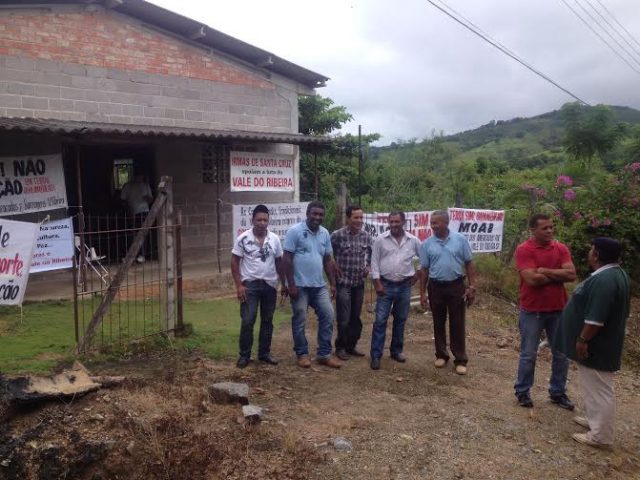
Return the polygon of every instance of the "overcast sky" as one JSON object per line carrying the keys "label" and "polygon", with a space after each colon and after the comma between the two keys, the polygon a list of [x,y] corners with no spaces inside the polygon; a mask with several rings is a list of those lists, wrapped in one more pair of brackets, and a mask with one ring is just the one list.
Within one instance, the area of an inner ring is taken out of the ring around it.
{"label": "overcast sky", "polygon": [[[377,132],[383,136],[381,144],[387,144],[398,139],[425,138],[433,131],[451,133],[474,128],[493,120],[532,116],[556,109],[574,99],[483,41],[424,0],[247,0],[151,0],[155,3],[331,78],[326,88],[317,89],[319,93],[346,107],[355,119],[344,131],[355,132],[360,123],[364,133]],[[628,60],[638,72],[633,70],[619,58],[560,0],[515,1],[511,0],[446,0],[447,4],[537,69],[586,102],[640,107],[640,44],[620,39],[591,6],[620,31],[624,32],[607,13],[603,6],[640,42],[640,10],[636,0],[564,0],[596,28],[595,24],[579,6],[577,1],[628,50],[636,57]],[[623,56],[623,51],[607,34],[599,32]]]}

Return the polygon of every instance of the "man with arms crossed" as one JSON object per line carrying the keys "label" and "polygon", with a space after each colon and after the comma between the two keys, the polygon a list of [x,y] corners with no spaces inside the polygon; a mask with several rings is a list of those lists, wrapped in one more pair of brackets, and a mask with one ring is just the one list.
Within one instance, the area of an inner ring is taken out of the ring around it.
{"label": "man with arms crossed", "polygon": [[346,226],[332,233],[331,240],[336,265],[337,287],[336,302],[338,335],[335,342],[336,356],[342,360],[347,360],[350,355],[361,357],[365,355],[356,349],[356,345],[361,335],[362,329],[362,322],[360,317],[363,303],[365,288],[364,282],[370,271],[372,240],[370,234],[362,229],[363,223],[363,211],[360,206],[352,205],[346,209]]}
{"label": "man with arms crossed", "polygon": [[[292,322],[292,332],[297,363],[301,368],[309,368],[311,364],[309,357],[308,344],[305,333],[308,306],[312,306],[318,318],[316,363],[333,368],[340,368],[342,364],[332,356],[332,339],[334,314],[331,298],[335,296],[335,267],[332,258],[332,250],[329,232],[321,224],[325,216],[325,207],[320,201],[311,201],[307,207],[306,220],[292,227],[286,234],[283,246],[284,250],[283,264],[293,311]],[[330,296],[322,271],[326,272],[331,290]]]}
{"label": "man with arms crossed", "polygon": [[232,249],[231,270],[236,287],[237,297],[240,302],[241,324],[239,343],[239,357],[237,363],[237,368],[244,368],[249,364],[253,341],[253,329],[256,319],[259,306],[261,319],[260,325],[258,355],[260,361],[275,366],[279,363],[270,353],[273,328],[273,316],[276,305],[278,276],[281,280],[283,296],[287,294],[284,275],[281,267],[282,247],[278,236],[268,230],[269,212],[265,205],[257,205],[252,212],[252,228],[241,234],[236,240]]}
{"label": "man with arms crossed", "polygon": [[371,272],[377,296],[371,344],[371,369],[379,370],[385,341],[387,321],[391,312],[394,316],[390,354],[392,359],[401,363],[407,362],[403,353],[404,333],[405,324],[410,310],[411,289],[418,279],[419,272],[415,272],[413,265],[413,258],[419,256],[420,241],[412,234],[404,230],[405,214],[400,211],[391,211],[388,216],[389,230],[378,236],[373,245],[371,265]]}
{"label": "man with arms crossed", "polygon": [[614,443],[615,423],[615,407],[614,372],[620,369],[626,322],[630,311],[630,281],[628,276],[618,263],[622,248],[619,242],[611,238],[600,237],[593,239],[588,256],[589,263],[594,271],[591,276],[577,286],[562,315],[562,320],[556,336],[556,347],[578,363],[577,364],[586,413],[586,417],[575,417],[573,421],[590,430],[586,433],[576,433],[571,437],[579,443],[598,448],[610,449]]}
{"label": "man with arms crossed", "polygon": [[[444,209],[432,212],[430,225],[434,234],[421,245],[420,261],[423,271],[420,283],[420,297],[422,308],[431,307],[433,318],[436,360],[434,365],[438,368],[444,367],[449,359],[447,350],[446,331],[447,311],[449,315],[450,349],[454,357],[455,370],[458,375],[465,375],[467,371],[465,312],[466,305],[471,305],[475,298],[475,267],[472,261],[472,253],[469,243],[462,234],[449,231],[449,215]],[[465,287],[465,273],[469,284]],[[425,292],[428,288],[428,300]]]}
{"label": "man with arms crossed", "polygon": [[549,393],[551,401],[559,406],[571,411],[575,407],[566,395],[566,385],[568,369],[568,360],[565,354],[553,347],[554,338],[562,310],[566,304],[567,296],[564,283],[575,281],[576,274],[569,250],[564,244],[553,239],[554,233],[554,224],[550,217],[544,214],[537,214],[532,216],[529,222],[531,238],[519,245],[515,253],[515,262],[520,275],[520,303],[519,326],[521,338],[520,355],[516,381],[514,386],[517,399],[520,406],[527,408],[534,407],[529,391],[533,385],[538,346],[542,331],[545,330],[549,341],[552,346],[552,370],[549,382]]}

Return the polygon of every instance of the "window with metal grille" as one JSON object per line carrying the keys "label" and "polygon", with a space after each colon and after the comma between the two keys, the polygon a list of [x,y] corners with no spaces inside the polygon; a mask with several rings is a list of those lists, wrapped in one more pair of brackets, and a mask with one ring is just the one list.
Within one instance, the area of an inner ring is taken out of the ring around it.
{"label": "window with metal grille", "polygon": [[222,184],[229,183],[229,149],[227,145],[213,144],[203,144],[201,157],[202,179],[202,183],[218,183]]}

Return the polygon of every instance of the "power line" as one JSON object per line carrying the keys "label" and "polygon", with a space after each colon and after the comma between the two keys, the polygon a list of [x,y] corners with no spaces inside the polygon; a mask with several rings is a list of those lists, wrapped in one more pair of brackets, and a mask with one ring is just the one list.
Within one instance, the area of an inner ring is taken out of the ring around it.
{"label": "power line", "polygon": [[[640,55],[640,51],[636,49],[636,47],[627,40],[624,35],[622,35],[617,27],[611,24],[593,4],[589,0],[585,0],[586,2],[596,13],[624,42],[628,45],[635,54]],[[634,55],[629,55],[632,56]]]}
{"label": "power line", "polygon": [[604,43],[612,50],[615,55],[616,55],[622,60],[635,72],[640,74],[640,71],[636,70],[636,69],[632,64],[628,62],[628,60],[620,55],[593,27],[565,0],[561,0],[571,11],[576,16]]}
{"label": "power line", "polygon": [[615,22],[626,32],[630,39],[634,41],[638,46],[640,46],[640,42],[623,26],[613,14],[604,4],[602,4],[600,0],[596,0]]}
{"label": "power line", "polygon": [[631,60],[638,64],[640,67],[640,62],[634,57],[632,53],[630,54],[623,45],[621,45],[619,41],[611,35],[611,34],[586,8],[577,0],[573,0],[591,20],[612,40],[621,48],[623,52],[631,58]]}
{"label": "power line", "polygon": [[[527,63],[514,53],[489,37],[489,35],[482,33],[479,28],[470,25],[461,20],[456,16],[435,3],[431,0],[426,0],[426,1],[452,19],[502,52],[528,69],[535,74],[547,81],[581,103],[587,105],[589,104],[567,89],[563,87],[546,75]],[[444,1],[440,0],[440,2],[446,6]]]}

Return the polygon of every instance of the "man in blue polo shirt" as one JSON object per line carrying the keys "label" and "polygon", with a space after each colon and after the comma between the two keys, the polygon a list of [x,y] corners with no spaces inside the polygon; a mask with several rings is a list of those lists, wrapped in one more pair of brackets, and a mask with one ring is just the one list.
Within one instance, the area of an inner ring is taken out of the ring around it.
{"label": "man in blue polo shirt", "polygon": [[[472,261],[472,253],[468,242],[463,235],[449,230],[449,215],[444,209],[432,212],[430,223],[433,235],[423,242],[420,252],[420,262],[424,272],[420,280],[420,296],[422,308],[430,306],[433,317],[436,361],[434,365],[438,368],[444,367],[449,359],[447,350],[446,331],[447,311],[449,315],[450,349],[454,357],[455,370],[458,375],[466,375],[468,358],[466,353],[465,338],[466,334],[465,323],[465,303],[470,306],[475,298],[475,267]],[[464,283],[465,273],[469,283],[466,288]]]}
{"label": "man in blue polo shirt", "polygon": [[[334,313],[331,300],[335,295],[335,269],[332,257],[332,249],[329,232],[321,225],[325,215],[324,205],[318,201],[311,201],[307,207],[306,220],[292,227],[286,234],[283,246],[284,251],[283,264],[293,311],[292,322],[292,332],[298,367],[309,368],[311,364],[309,357],[308,344],[305,333],[308,306],[312,306],[318,318],[317,347],[316,359],[319,364],[334,368],[341,368],[341,363],[332,356],[332,338]],[[331,290],[330,296],[323,273],[323,269],[327,276]]]}

